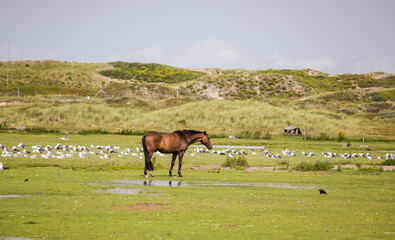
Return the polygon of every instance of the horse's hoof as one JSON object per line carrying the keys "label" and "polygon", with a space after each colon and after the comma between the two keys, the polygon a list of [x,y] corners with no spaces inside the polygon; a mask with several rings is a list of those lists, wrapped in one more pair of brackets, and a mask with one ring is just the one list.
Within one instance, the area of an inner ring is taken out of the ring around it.
{"label": "horse's hoof", "polygon": [[169,173],[169,177],[172,177],[174,175],[170,174]]}
{"label": "horse's hoof", "polygon": [[154,177],[154,176],[151,172],[150,175],[149,173],[150,177]]}
{"label": "horse's hoof", "polygon": [[180,173],[179,176],[179,177],[183,177]]}
{"label": "horse's hoof", "polygon": [[146,178],[148,178],[148,175],[145,175]]}

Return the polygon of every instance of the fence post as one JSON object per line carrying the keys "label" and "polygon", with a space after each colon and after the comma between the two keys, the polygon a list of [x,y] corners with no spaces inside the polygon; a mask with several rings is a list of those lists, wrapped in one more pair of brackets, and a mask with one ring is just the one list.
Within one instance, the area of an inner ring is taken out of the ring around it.
{"label": "fence post", "polygon": [[364,144],[365,132],[365,128],[363,128],[363,142]]}
{"label": "fence post", "polygon": [[304,139],[306,142],[306,128],[304,128]]}

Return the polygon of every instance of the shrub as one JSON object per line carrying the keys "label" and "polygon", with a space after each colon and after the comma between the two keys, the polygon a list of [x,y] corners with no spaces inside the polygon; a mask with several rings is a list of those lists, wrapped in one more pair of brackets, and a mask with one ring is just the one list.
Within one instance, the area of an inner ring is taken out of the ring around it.
{"label": "shrub", "polygon": [[130,129],[122,129],[122,130],[117,133],[117,134],[122,135],[134,135],[134,131]]}
{"label": "shrub", "polygon": [[329,140],[329,135],[326,133],[320,133],[320,134],[317,138],[316,140]]}
{"label": "shrub", "polygon": [[298,171],[324,171],[328,170],[332,168],[332,164],[327,161],[316,161],[315,163],[311,162],[307,162],[305,161],[300,163],[294,168],[294,169]]}
{"label": "shrub", "polygon": [[278,165],[281,165],[287,168],[289,167],[289,161],[285,160],[280,160],[282,161],[278,162]]}
{"label": "shrub", "polygon": [[182,119],[177,122],[183,125],[186,125],[186,120],[184,119]]}
{"label": "shrub", "polygon": [[267,140],[271,139],[271,134],[267,131],[266,130],[264,137],[263,135],[262,139],[267,139]]}
{"label": "shrub", "polygon": [[384,160],[382,163],[382,165],[387,166],[395,166],[395,159],[386,159],[388,160]]}
{"label": "shrub", "polygon": [[78,131],[78,134],[81,135],[96,134],[107,134],[111,133],[105,130],[99,129],[90,129],[88,130],[82,130]]}
{"label": "shrub", "polygon": [[105,99],[104,101],[108,104],[124,104],[128,99],[128,97],[123,96],[125,97],[109,98]]}
{"label": "shrub", "polygon": [[344,132],[340,131],[339,130],[337,141],[340,142],[344,140],[345,140]]}
{"label": "shrub", "polygon": [[379,172],[379,169],[372,167],[367,167],[365,168],[360,168],[359,171],[364,172]]}
{"label": "shrub", "polygon": [[25,132],[37,134],[42,133],[60,133],[60,131],[59,130],[47,129],[43,127],[30,127],[32,128],[27,128],[26,127]]}
{"label": "shrub", "polygon": [[3,129],[7,129],[7,122],[2,122],[1,121],[0,126],[1,131]]}
{"label": "shrub", "polygon": [[123,62],[113,62],[109,63],[115,68],[112,69],[101,71],[100,74],[109,77],[117,79],[131,80],[135,80],[143,82],[158,82],[175,83],[187,81],[195,79],[205,75],[204,73],[200,72],[193,71],[189,71],[182,69],[164,65],[156,64],[131,63]]}
{"label": "shrub", "polygon": [[244,156],[232,157],[227,156],[226,162],[221,165],[223,167],[229,167],[233,168],[240,167],[247,167],[249,166],[247,161],[245,157]]}

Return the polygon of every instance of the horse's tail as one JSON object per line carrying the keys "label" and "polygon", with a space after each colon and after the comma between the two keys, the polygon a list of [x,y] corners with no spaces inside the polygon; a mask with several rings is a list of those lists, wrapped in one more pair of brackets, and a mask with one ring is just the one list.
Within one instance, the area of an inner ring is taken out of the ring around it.
{"label": "horse's tail", "polygon": [[146,135],[145,134],[142,138],[142,144],[145,157],[146,155],[147,157],[148,152],[145,140],[146,139]]}
{"label": "horse's tail", "polygon": [[154,166],[150,158],[148,163],[148,150],[146,144],[146,135],[144,135],[142,139],[143,151],[144,151],[145,161],[145,165],[148,170],[152,171],[154,170]]}

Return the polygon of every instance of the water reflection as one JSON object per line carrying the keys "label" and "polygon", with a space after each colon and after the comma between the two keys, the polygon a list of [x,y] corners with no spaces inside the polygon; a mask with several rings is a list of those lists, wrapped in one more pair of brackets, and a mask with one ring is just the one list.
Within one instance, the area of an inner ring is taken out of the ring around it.
{"label": "water reflection", "polygon": [[169,181],[169,185],[170,187],[173,186],[177,185],[179,188],[182,184],[182,182],[181,181],[177,181],[177,184],[176,181],[173,185],[172,181]]}
{"label": "water reflection", "polygon": [[[164,180],[154,180],[156,181],[150,180],[145,180],[143,183],[144,186],[167,186],[171,187],[173,186],[177,186],[179,187],[185,185],[180,181],[168,181],[168,182]],[[128,184],[134,185],[134,181],[130,181],[126,180]]]}
{"label": "water reflection", "polygon": [[170,187],[215,187],[238,188],[252,187],[263,188],[275,188],[296,189],[315,189],[315,186],[303,186],[293,185],[285,183],[235,183],[215,181],[190,181],[186,182],[181,181],[157,180],[114,180],[115,183],[123,184],[131,186],[147,186]]}

